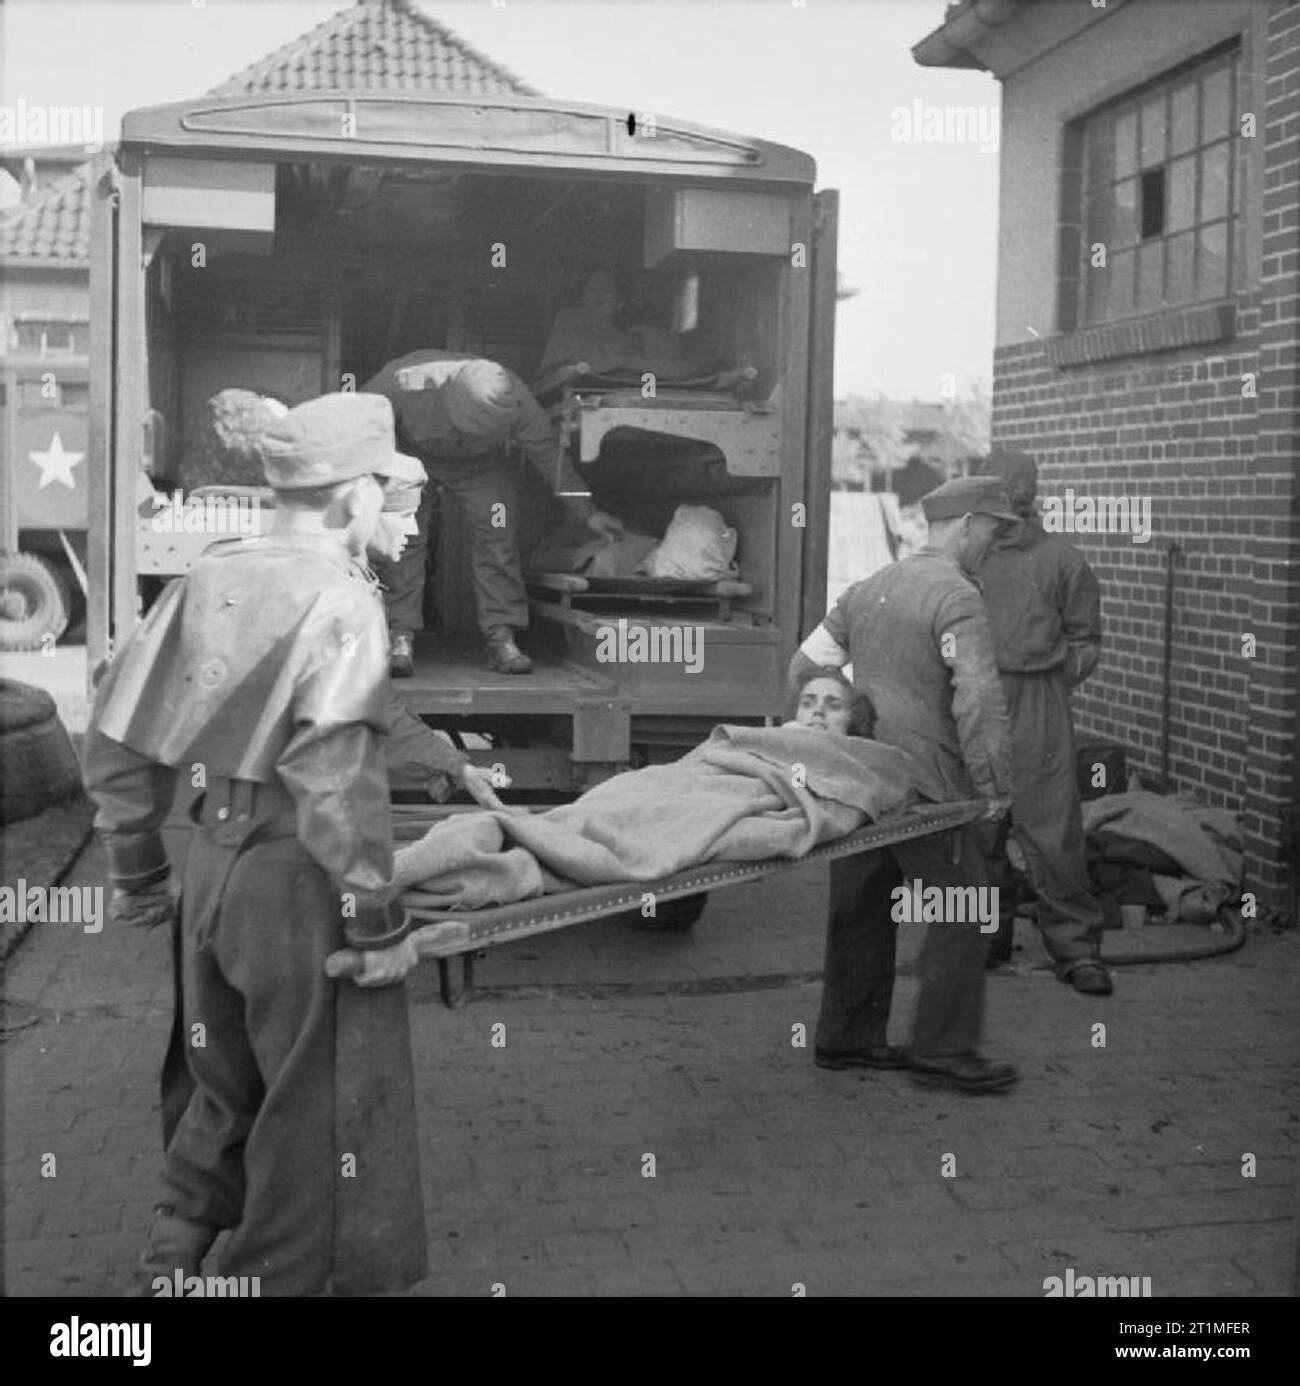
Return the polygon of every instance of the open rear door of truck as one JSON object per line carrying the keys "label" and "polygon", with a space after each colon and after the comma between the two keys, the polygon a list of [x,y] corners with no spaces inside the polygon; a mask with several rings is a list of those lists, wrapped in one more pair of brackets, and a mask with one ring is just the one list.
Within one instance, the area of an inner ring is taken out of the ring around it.
{"label": "open rear door of truck", "polygon": [[145,448],[147,353],[145,337],[145,264],[142,239],[140,158],[125,152],[101,161],[92,180],[90,408],[89,448],[93,482],[88,543],[90,597],[88,613],[87,660],[89,675],[135,627],[139,610],[136,551],[140,501],[139,484]]}
{"label": "open rear door of truck", "polygon": [[94,672],[110,652],[109,636],[112,595],[113,425],[115,402],[117,242],[118,202],[116,165],[110,154],[97,160],[90,177],[91,203],[90,252],[90,317],[88,419],[89,508],[87,546],[87,679],[92,681]]}
{"label": "open rear door of truck", "polygon": [[813,195],[812,299],[809,332],[805,489],[806,523],[802,576],[801,640],[825,618],[834,398],[833,372],[837,279],[838,190],[828,189]]}

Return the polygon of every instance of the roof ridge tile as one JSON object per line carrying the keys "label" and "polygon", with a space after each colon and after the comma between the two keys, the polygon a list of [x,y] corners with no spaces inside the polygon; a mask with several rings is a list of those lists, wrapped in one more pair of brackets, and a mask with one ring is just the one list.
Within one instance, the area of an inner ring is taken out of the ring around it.
{"label": "roof ridge tile", "polygon": [[[309,89],[323,85],[391,90],[434,88],[453,92],[540,95],[535,89],[408,0],[360,0],[243,69],[209,91],[208,96],[221,99],[262,92]],[[312,79],[323,72],[332,79],[327,84]]]}

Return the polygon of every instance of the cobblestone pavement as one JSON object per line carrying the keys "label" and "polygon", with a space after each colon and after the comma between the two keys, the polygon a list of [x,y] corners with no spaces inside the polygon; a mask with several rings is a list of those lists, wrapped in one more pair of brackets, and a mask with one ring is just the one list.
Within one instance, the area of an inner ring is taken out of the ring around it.
{"label": "cobblestone pavement", "polygon": [[[903,1075],[821,1071],[811,1063],[825,903],[825,868],[810,867],[717,894],[692,934],[645,934],[615,922],[517,943],[480,962],[478,999],[458,1013],[440,1007],[430,964],[411,987],[432,1274],[416,1294],[688,1294],[928,1294],[1041,1296],[1048,1275],[1149,1275],[1155,1296],[1287,1294],[1296,1246],[1297,1022],[1300,938],[1257,931],[1241,952],[1207,962],[1121,968],[1114,998],[1083,998],[1036,968],[1043,954],[1023,923],[1019,967],[989,977],[986,1052],[1021,1064],[1024,1080],[1010,1095],[974,1099],[914,1088]],[[122,1293],[148,1223],[157,1158],[156,1072],[170,1020],[166,937],[38,925],[10,961],[6,992],[41,1017],[4,1044],[5,1288],[10,1295]],[[915,985],[905,961],[896,996],[894,1038],[903,1040]],[[102,881],[103,857],[92,849],[68,883]],[[902,958],[914,956],[920,930],[901,927]],[[42,1177],[42,1160],[53,1154],[57,1176]],[[505,1048],[492,1046],[496,1024],[505,1025]],[[806,1025],[807,1048],[791,1043]]]}

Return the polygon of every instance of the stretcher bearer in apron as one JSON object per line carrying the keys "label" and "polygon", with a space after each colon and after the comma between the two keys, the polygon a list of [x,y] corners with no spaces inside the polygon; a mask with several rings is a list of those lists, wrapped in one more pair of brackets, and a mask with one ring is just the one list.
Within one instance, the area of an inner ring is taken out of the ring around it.
{"label": "stretcher bearer in apron", "polygon": [[[420,789],[440,805],[457,789],[463,789],[482,808],[505,809],[495,789],[510,789],[510,775],[482,768],[415,717],[388,685],[388,738],[385,744],[389,789]],[[187,1038],[184,1028],[179,920],[173,920],[173,945],[176,997],[172,1036],[162,1068],[162,1143],[167,1146],[195,1088],[186,1061]],[[384,480],[384,506],[365,552],[371,561],[397,560],[414,530],[425,478],[417,480],[389,477]],[[258,436],[288,411],[281,403],[236,389],[226,389],[209,402],[221,416],[229,417],[238,406],[242,427],[230,445],[236,464],[255,454],[260,472],[254,479],[241,474],[240,481],[265,483]],[[221,471],[228,458],[220,440],[210,450]],[[261,406],[254,415],[251,405]]]}
{"label": "stretcher bearer in apron", "polygon": [[[400,443],[419,454],[431,479],[450,493],[463,511],[470,528],[476,607],[480,629],[485,639],[487,668],[509,674],[529,673],[532,663],[517,646],[516,635],[528,627],[529,614],[519,552],[516,492],[507,452],[516,448],[557,491],[569,510],[596,533],[611,537],[623,531],[621,521],[595,508],[588,487],[559,446],[548,419],[524,383],[503,365],[462,353],[425,349],[387,363],[362,389],[385,395],[394,405]],[[405,678],[413,674],[413,635],[423,628],[422,608],[432,495],[426,493],[418,515],[418,530],[400,560],[377,567],[385,587],[392,675]]]}
{"label": "stretcher bearer in apron", "polygon": [[[98,692],[85,752],[85,776],[109,854],[116,922],[159,923],[170,914],[169,868],[160,833],[180,775],[201,788],[183,875],[181,948],[187,1066],[194,1089],[164,1151],[164,1194],[137,1277],[145,1294],[159,1277],[194,1274],[220,1230],[231,1229],[218,1273],[259,1278],[263,1295],[400,1288],[426,1271],[406,1001],[400,982],[417,959],[392,881],[392,846],[384,745],[388,730],[385,629],[378,593],[359,560],[379,521],[384,479],[420,480],[419,462],[395,453],[391,407],[376,395],[334,395],[303,404],[267,428],[262,440],[265,469],[277,499],[275,529],[258,540],[218,543],[166,591],[110,667]],[[373,1104],[356,1123],[357,1076],[336,1063],[336,1035],[346,1015],[349,1043],[364,1031],[383,1052],[387,1071],[371,1087]],[[363,954],[362,993],[327,975],[326,958],[346,945]],[[356,1253],[344,1230],[382,1226],[389,1243]]]}
{"label": "stretcher bearer in apron", "polygon": [[[1025,453],[995,450],[980,468],[1005,482],[1013,508],[1024,518],[1022,528],[992,546],[979,570],[1012,727],[1014,798],[1011,834],[1023,853],[1029,879],[1038,898],[1036,921],[1059,978],[1085,994],[1108,995],[1113,989],[1109,971],[1100,959],[1103,911],[1091,893],[1087,870],[1069,691],[1089,676],[1101,657],[1100,587],[1085,558],[1063,536],[1046,533],[1036,510],[1037,466]],[[1005,854],[995,863],[1004,909],[1000,928],[990,941],[990,962],[1011,958],[1015,888]]]}

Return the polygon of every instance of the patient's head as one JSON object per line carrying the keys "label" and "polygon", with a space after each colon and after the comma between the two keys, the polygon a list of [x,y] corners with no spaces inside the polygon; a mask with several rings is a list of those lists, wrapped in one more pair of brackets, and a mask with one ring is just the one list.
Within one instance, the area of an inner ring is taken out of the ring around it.
{"label": "patient's head", "polygon": [[871,737],[875,719],[874,709],[866,696],[855,689],[852,684],[839,670],[817,668],[807,672],[799,682],[795,698],[795,724],[810,729],[867,737]]}
{"label": "patient's head", "polygon": [[584,286],[582,294],[582,305],[604,321],[612,320],[619,306],[619,299],[613,275],[609,271],[598,270],[589,277]]}

